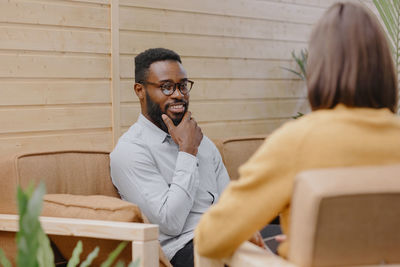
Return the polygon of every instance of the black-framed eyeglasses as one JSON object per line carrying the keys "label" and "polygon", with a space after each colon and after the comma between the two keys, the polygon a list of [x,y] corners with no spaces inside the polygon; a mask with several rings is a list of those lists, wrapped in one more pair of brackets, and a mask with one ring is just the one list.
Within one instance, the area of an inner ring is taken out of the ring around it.
{"label": "black-framed eyeglasses", "polygon": [[139,83],[144,84],[148,84],[152,85],[156,87],[159,87],[164,95],[169,96],[173,94],[175,91],[177,87],[183,95],[187,95],[193,87],[194,81],[188,80],[184,80],[178,83],[170,82],[171,81],[162,82],[161,84],[145,81]]}

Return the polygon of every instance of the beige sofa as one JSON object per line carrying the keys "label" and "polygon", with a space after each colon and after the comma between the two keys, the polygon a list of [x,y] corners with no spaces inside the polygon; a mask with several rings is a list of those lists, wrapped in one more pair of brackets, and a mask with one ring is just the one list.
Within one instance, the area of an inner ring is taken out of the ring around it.
{"label": "beige sofa", "polygon": [[[58,221],[50,220],[48,232],[51,239],[64,257],[69,258],[78,240],[83,240],[84,253],[80,258],[85,258],[96,246],[100,247],[100,256],[92,264],[98,266],[107,256],[124,238],[118,237],[118,223],[113,224],[109,221],[129,223],[128,226],[120,225],[122,233],[125,228],[131,230],[131,236],[136,239],[128,245],[122,253],[119,259],[129,262],[135,257],[141,259],[141,266],[154,266],[154,260],[160,258],[159,266],[171,266],[158,246],[158,226],[148,224],[144,227],[145,219],[137,206],[121,200],[111,181],[109,169],[109,151],[54,151],[49,152],[31,153],[7,157],[0,160],[0,177],[2,184],[0,191],[0,219],[0,226],[3,231],[0,234],[0,247],[4,249],[7,256],[13,260],[16,254],[15,237],[15,230],[12,225],[15,218],[8,216],[17,214],[15,197],[17,186],[21,185],[24,189],[32,180],[37,185],[41,180],[45,182],[47,190],[44,200],[42,216],[57,217],[91,220],[102,220],[97,222],[84,221],[78,222],[71,220],[70,225],[62,226],[65,219]],[[86,225],[86,236],[84,231],[76,229],[81,225]],[[52,231],[57,224],[60,231]],[[101,236],[101,231],[108,234]],[[155,227],[155,232],[149,229]],[[44,218],[45,223],[50,219]],[[106,228],[95,228],[101,226]]]}
{"label": "beige sofa", "polygon": [[[32,180],[36,185],[41,179],[45,182],[47,189],[47,194],[44,199],[44,206],[42,216],[57,217],[128,222],[132,223],[137,222],[142,223],[147,221],[136,206],[121,200],[111,181],[109,169],[109,151],[48,151],[7,156],[0,159],[0,177],[2,186],[0,188],[0,214],[17,214],[17,209],[15,198],[17,186],[26,187]],[[247,137],[215,140],[232,179],[237,179],[237,169],[261,144],[266,136],[251,136]],[[101,256],[95,264],[101,261],[120,242],[101,239],[96,241],[91,238],[73,237],[66,235],[51,235],[51,238],[65,258],[69,258],[78,239],[83,239],[84,249],[83,257],[89,253],[96,245],[101,245]],[[4,248],[7,256],[13,258],[16,250],[14,238],[16,233],[0,231],[0,247]],[[123,252],[121,258],[126,261],[132,259],[132,246],[128,246]],[[170,266],[168,261],[160,250],[160,266]],[[0,228],[5,222],[0,220]]]}
{"label": "beige sofa", "polygon": [[386,166],[371,166],[314,170],[301,173],[297,176],[292,201],[292,209],[290,229],[290,240],[289,253],[287,261],[247,242],[240,247],[231,258],[220,260],[212,260],[196,255],[196,267],[223,267],[225,263],[232,267],[241,266],[253,267],[270,266],[377,266],[385,265],[400,266],[400,165],[390,165]]}

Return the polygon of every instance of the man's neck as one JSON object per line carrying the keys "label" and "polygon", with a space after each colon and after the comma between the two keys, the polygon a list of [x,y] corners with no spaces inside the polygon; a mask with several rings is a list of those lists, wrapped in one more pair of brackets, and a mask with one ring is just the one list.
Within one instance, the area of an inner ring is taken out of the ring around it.
{"label": "man's neck", "polygon": [[161,116],[159,121],[155,120],[150,116],[148,114],[144,114],[142,113],[145,118],[147,119],[156,126],[163,131],[168,134],[168,130],[164,122],[163,123]]}

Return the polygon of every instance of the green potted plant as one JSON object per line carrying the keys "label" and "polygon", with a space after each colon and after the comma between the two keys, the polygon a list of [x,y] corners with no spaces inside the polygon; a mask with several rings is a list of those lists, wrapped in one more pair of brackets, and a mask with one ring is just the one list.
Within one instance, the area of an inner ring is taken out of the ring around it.
{"label": "green potted plant", "polygon": [[[385,27],[387,33],[387,37],[392,50],[396,70],[399,75],[400,53],[400,0],[373,0],[373,2],[378,11],[381,18]],[[400,106],[398,106],[398,114],[400,114]]]}
{"label": "green potted plant", "polygon": [[[293,59],[298,67],[299,71],[292,69],[284,67],[281,67],[284,69],[294,74],[299,77],[299,78],[305,82],[306,80],[307,74],[306,72],[307,68],[308,50],[306,49],[302,49],[299,54],[298,56],[294,50],[290,53]],[[297,112],[297,114],[291,117],[295,119],[299,118],[304,115],[303,113],[299,112]]]}

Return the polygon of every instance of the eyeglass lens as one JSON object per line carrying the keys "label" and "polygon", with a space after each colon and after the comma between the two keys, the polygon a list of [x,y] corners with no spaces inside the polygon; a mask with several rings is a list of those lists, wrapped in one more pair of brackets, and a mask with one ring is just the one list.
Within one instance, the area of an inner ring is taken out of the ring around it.
{"label": "eyeglass lens", "polygon": [[162,92],[166,95],[172,95],[177,87],[181,93],[185,95],[189,92],[191,88],[193,83],[186,81],[178,83],[167,82],[161,85]]}

